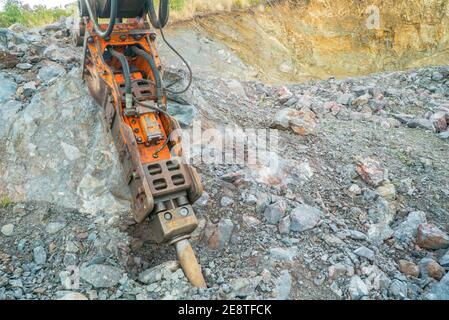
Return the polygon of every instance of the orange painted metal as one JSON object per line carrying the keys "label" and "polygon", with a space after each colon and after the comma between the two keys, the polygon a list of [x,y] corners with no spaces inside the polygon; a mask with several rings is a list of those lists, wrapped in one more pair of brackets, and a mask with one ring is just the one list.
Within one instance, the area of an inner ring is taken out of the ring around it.
{"label": "orange painted metal", "polygon": [[[140,154],[141,164],[147,164],[153,162],[172,158],[168,146],[162,147],[167,137],[170,133],[170,129],[164,123],[158,113],[153,113],[135,116],[124,116],[125,102],[120,88],[124,86],[125,82],[124,76],[120,73],[115,74],[113,70],[121,70],[120,62],[116,59],[112,59],[109,65],[105,63],[103,56],[109,46],[122,53],[127,46],[137,45],[153,56],[157,67],[162,73],[161,63],[154,44],[150,39],[151,34],[148,28],[141,28],[145,27],[138,21],[133,19],[124,24],[116,24],[113,32],[109,38],[105,39],[95,35],[92,21],[86,25],[92,40],[87,43],[92,63],[87,63],[85,67],[89,69],[91,75],[97,75],[104,81],[111,91],[115,106],[118,106],[118,112],[123,118],[123,122],[129,126],[132,130],[138,143],[138,147]],[[140,70],[131,74],[131,81],[136,80],[143,79],[143,74],[147,75],[146,79],[155,82],[155,78],[149,64],[143,57],[138,56],[133,58],[128,58],[128,62],[131,69]],[[164,138],[156,144],[151,144],[145,143],[148,137],[144,134],[147,130],[146,125],[146,119],[141,117],[149,117],[152,121],[157,123]],[[153,154],[161,148],[156,158]],[[165,104],[166,98],[164,95],[162,103]],[[157,96],[154,90],[153,96]]]}

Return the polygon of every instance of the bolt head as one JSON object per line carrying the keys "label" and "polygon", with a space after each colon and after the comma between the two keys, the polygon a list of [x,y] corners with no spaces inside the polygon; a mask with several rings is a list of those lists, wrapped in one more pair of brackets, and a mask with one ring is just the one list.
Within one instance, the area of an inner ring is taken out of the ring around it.
{"label": "bolt head", "polygon": [[166,212],[164,215],[165,220],[169,221],[170,220],[172,219],[172,214],[170,212]]}
{"label": "bolt head", "polygon": [[186,217],[189,213],[189,209],[185,207],[182,207],[179,211],[180,215],[184,217]]}

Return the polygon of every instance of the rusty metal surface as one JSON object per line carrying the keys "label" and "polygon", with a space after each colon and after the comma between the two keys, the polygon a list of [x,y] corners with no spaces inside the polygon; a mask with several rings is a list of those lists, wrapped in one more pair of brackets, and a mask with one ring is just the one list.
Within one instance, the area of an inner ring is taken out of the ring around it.
{"label": "rusty metal surface", "polygon": [[184,239],[179,241],[174,244],[180,264],[187,278],[192,285],[196,287],[203,288],[207,288],[206,282],[203,276],[200,266],[190,243],[188,239]]}

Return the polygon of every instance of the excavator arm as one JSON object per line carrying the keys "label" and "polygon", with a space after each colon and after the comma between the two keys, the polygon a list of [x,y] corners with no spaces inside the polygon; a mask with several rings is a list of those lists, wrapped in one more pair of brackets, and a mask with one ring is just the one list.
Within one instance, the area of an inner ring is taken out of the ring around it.
{"label": "excavator arm", "polygon": [[[168,0],[160,0],[158,14],[155,10],[153,0],[79,0],[80,26],[74,33],[75,44],[84,46],[83,76],[92,95],[104,110],[104,121],[114,140],[123,169],[124,177],[132,196],[132,209],[135,220],[139,223],[149,221],[149,232],[153,240],[159,243],[169,243],[174,245],[185,274],[194,286],[207,287],[200,268],[188,239],[198,225],[192,205],[201,195],[203,190],[199,176],[194,168],[187,164],[183,156],[179,123],[167,113],[167,98],[162,79],[163,69],[157,50],[156,35],[153,29],[161,29],[167,24],[169,5]],[[98,19],[109,19],[107,23],[100,24]]]}

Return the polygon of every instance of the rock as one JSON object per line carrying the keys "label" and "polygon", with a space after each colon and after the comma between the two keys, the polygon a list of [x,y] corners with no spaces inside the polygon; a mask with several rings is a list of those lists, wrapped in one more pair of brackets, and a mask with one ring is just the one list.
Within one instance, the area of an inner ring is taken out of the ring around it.
{"label": "rock", "polygon": [[270,256],[274,258],[276,260],[291,262],[293,261],[297,254],[291,250],[287,249],[279,248],[271,248],[269,252],[270,252]]}
{"label": "rock", "polygon": [[408,289],[406,283],[397,279],[394,279],[391,284],[389,289],[391,294],[396,298],[405,299],[407,298]]}
{"label": "rock", "polygon": [[168,110],[169,114],[170,114],[178,121],[181,126],[182,127],[187,128],[191,126],[198,115],[198,111],[196,107],[192,105],[183,105],[171,102],[167,105]]}
{"label": "rock", "polygon": [[64,64],[68,64],[74,62],[76,62],[78,59],[77,55],[71,50],[69,48],[61,47],[58,46],[54,44],[50,44],[52,45],[47,46],[43,53],[44,57],[45,57],[55,62],[58,62]]}
{"label": "rock", "polygon": [[278,229],[280,233],[280,234],[284,235],[288,235],[290,231],[291,225],[291,221],[289,216],[285,216],[287,217],[282,218],[280,222],[279,221]]}
{"label": "rock", "polygon": [[444,78],[444,76],[440,73],[436,71],[432,73],[431,79],[434,81],[442,81]]}
{"label": "rock", "polygon": [[16,69],[17,68],[21,70],[26,70],[24,71],[32,69],[33,65],[28,63],[20,63],[16,65]]}
{"label": "rock", "polygon": [[410,212],[407,217],[396,229],[394,233],[395,238],[399,243],[403,243],[408,244],[413,240],[413,242],[416,238],[419,225],[427,222],[425,213],[420,211]]}
{"label": "rock", "polygon": [[369,229],[367,234],[369,239],[372,243],[376,245],[380,245],[382,243],[386,240],[392,237],[394,233],[393,229],[387,224],[389,223],[377,223],[379,224],[374,224],[370,225]]}
{"label": "rock", "polygon": [[443,256],[442,255],[440,259],[439,260],[439,264],[444,267],[449,268],[449,249]]}
{"label": "rock", "polygon": [[279,223],[285,212],[286,208],[286,204],[283,202],[277,202],[275,203],[270,205],[266,208],[264,212],[264,216],[267,222],[267,223],[272,224],[274,225]]}
{"label": "rock", "polygon": [[445,269],[441,266],[434,260],[430,258],[424,258],[420,261],[420,265],[421,275],[424,279],[428,277],[438,280],[442,279],[445,273]]}
{"label": "rock", "polygon": [[222,207],[227,207],[231,206],[234,202],[234,200],[226,196],[224,196],[223,198],[222,196],[220,203]]}
{"label": "rock", "polygon": [[72,253],[67,253],[64,255],[63,262],[65,266],[76,266],[78,263],[78,259],[76,255]]}
{"label": "rock", "polygon": [[222,219],[217,225],[214,229],[212,233],[207,239],[207,243],[209,248],[215,250],[222,250],[228,243],[231,237],[233,229],[234,229],[234,225],[232,221],[228,219]]}
{"label": "rock", "polygon": [[15,96],[17,88],[17,84],[7,76],[4,74],[0,72],[0,104],[4,103],[11,99]]}
{"label": "rock", "polygon": [[3,235],[8,237],[13,235],[14,231],[14,225],[12,224],[7,224],[3,226],[2,225],[1,232]]}
{"label": "rock", "polygon": [[361,279],[359,276],[355,275],[351,278],[349,285],[348,291],[351,299],[354,300],[358,300],[368,295],[369,293],[368,287],[366,285]]}
{"label": "rock", "polygon": [[315,228],[321,219],[322,213],[319,209],[303,204],[301,204],[294,209],[290,215],[291,219],[291,230],[297,232],[301,232]]}
{"label": "rock", "polygon": [[439,283],[432,285],[426,295],[425,294],[426,299],[433,300],[449,300],[449,273],[447,273],[440,281]]}
{"label": "rock", "polygon": [[361,188],[356,184],[352,184],[350,188],[347,190],[351,193],[355,195],[360,195],[362,192]]}
{"label": "rock", "polygon": [[358,162],[356,166],[356,170],[363,180],[370,185],[376,187],[380,185],[384,180],[384,171],[379,162],[371,158],[367,158]]}
{"label": "rock", "polygon": [[349,237],[355,240],[367,240],[367,235],[364,234],[364,233],[357,230],[348,230],[349,232]]}
{"label": "rock", "polygon": [[276,279],[274,292],[277,300],[288,300],[290,297],[292,285],[292,278],[289,271],[287,270],[283,270],[280,272],[280,276]]}
{"label": "rock", "polygon": [[61,65],[54,63],[49,63],[49,64],[41,68],[38,73],[38,78],[44,82],[48,82],[55,78],[59,77],[66,74],[66,70]]}
{"label": "rock", "polygon": [[145,284],[151,284],[155,282],[157,282],[163,279],[164,275],[171,274],[177,271],[180,267],[179,263],[176,261],[169,261],[159,265],[146,270],[139,274],[139,278],[138,276],[139,281]]}
{"label": "rock", "polygon": [[6,50],[5,50],[0,47],[0,69],[5,68],[12,68],[18,64],[19,62],[19,60],[17,56],[12,54]]}
{"label": "rock", "polygon": [[29,98],[35,93],[37,89],[34,81],[32,81],[24,84],[23,89],[23,93],[25,96],[25,97]]}
{"label": "rock", "polygon": [[420,270],[418,266],[412,262],[405,260],[399,260],[399,270],[406,275],[418,278],[420,273]]}
{"label": "rock", "polygon": [[45,229],[47,233],[51,234],[55,234],[57,233],[66,227],[66,223],[64,222],[49,222],[46,227]]}
{"label": "rock", "polygon": [[444,140],[449,139],[449,131],[447,131],[439,133],[439,138]]}
{"label": "rock", "polygon": [[[33,96],[29,105],[22,112],[8,114],[8,119],[1,107],[0,136],[0,167],[2,171],[0,182],[2,192],[12,195],[12,201],[16,202],[41,201],[49,203],[57,203],[59,206],[85,213],[94,214],[101,211],[111,214],[130,210],[129,189],[122,177],[122,168],[119,162],[118,154],[111,140],[111,136],[103,125],[100,110],[82,83],[79,71],[74,70],[71,74]],[[72,155],[67,155],[60,142],[69,143],[78,149],[80,154],[87,155],[72,161]]]}
{"label": "rock", "polygon": [[260,281],[259,279],[237,278],[231,280],[230,285],[232,290],[230,294],[231,297],[236,298],[245,298],[253,294]]}
{"label": "rock", "polygon": [[247,215],[243,215],[242,219],[244,224],[249,227],[254,228],[256,228],[261,222],[257,218]]}
{"label": "rock", "polygon": [[90,284],[96,288],[107,288],[114,287],[118,283],[122,276],[123,271],[115,267],[107,265],[97,264],[86,266],[81,267],[80,272],[80,278]]}
{"label": "rock", "polygon": [[303,136],[314,135],[316,134],[316,116],[314,112],[304,106],[300,111],[291,108],[287,108],[280,111],[275,115],[274,127],[280,129],[286,129],[290,128],[295,133]]}
{"label": "rock", "polygon": [[443,132],[447,130],[448,129],[448,125],[447,120],[448,115],[446,112],[442,111],[438,112],[437,112],[431,116],[429,120],[432,122],[437,132]]}
{"label": "rock", "polygon": [[367,259],[371,261],[373,261],[375,260],[375,256],[374,252],[370,249],[364,246],[362,246],[353,251],[355,254],[359,256]]}
{"label": "rock", "polygon": [[410,128],[419,128],[429,130],[433,132],[435,130],[433,122],[427,119],[417,118],[418,119],[413,119],[407,122],[407,126]]}
{"label": "rock", "polygon": [[284,104],[293,97],[293,95],[289,89],[285,87],[281,87],[278,91],[278,101],[280,104]]}
{"label": "rock", "polygon": [[386,183],[386,184],[380,186],[375,190],[377,191],[379,195],[388,200],[394,200],[396,197],[396,189],[394,185],[390,183]]}
{"label": "rock", "polygon": [[354,96],[350,94],[343,94],[339,96],[336,101],[337,103],[342,105],[349,106],[354,98]]}
{"label": "rock", "polygon": [[88,298],[84,295],[80,293],[76,292],[67,292],[60,298],[57,300],[88,300]]}
{"label": "rock", "polygon": [[347,270],[346,266],[345,265],[341,263],[336,263],[338,264],[333,265],[328,268],[328,275],[330,280],[335,280],[346,274]]}
{"label": "rock", "polygon": [[426,223],[419,225],[418,229],[417,238],[417,243],[421,248],[430,249],[440,249],[449,248],[449,236],[444,232],[434,225]]}
{"label": "rock", "polygon": [[47,258],[47,254],[45,250],[42,246],[39,246],[33,249],[34,258],[34,262],[39,265],[41,265],[45,264]]}

